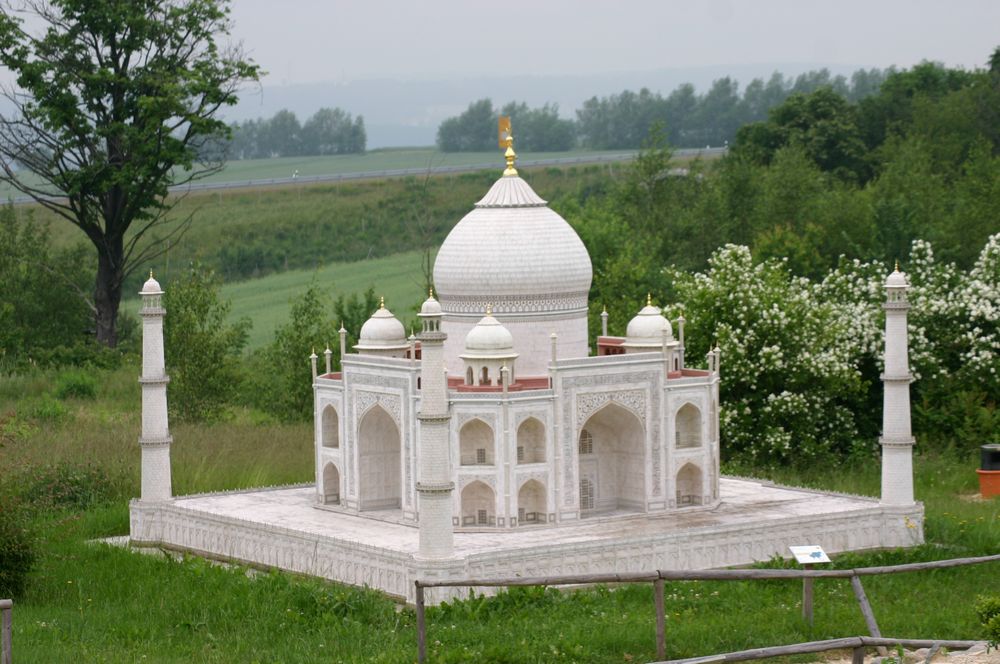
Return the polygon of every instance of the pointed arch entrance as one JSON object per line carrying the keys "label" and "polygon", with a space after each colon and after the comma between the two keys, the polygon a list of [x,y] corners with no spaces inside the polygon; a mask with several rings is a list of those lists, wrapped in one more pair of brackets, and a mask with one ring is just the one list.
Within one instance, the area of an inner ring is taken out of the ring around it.
{"label": "pointed arch entrance", "polygon": [[578,458],[579,464],[581,516],[618,511],[623,512],[645,512],[646,487],[645,478],[645,431],[642,423],[635,414],[618,404],[611,402],[592,415],[583,426]]}
{"label": "pointed arch entrance", "polygon": [[359,428],[358,442],[359,452],[359,510],[376,510],[397,508],[401,506],[402,485],[401,478],[401,443],[399,430],[395,422],[388,412],[379,405],[374,405],[362,418]]}
{"label": "pointed arch entrance", "polygon": [[324,408],[322,415],[322,446],[330,448],[339,448],[339,416],[334,406],[329,405]]}
{"label": "pointed arch entrance", "polygon": [[495,493],[492,488],[482,481],[476,480],[464,487],[461,493],[461,524],[466,527],[489,526],[496,526],[496,504]]}
{"label": "pointed arch entrance", "polygon": [[540,524],[546,522],[546,491],[544,485],[539,481],[532,479],[524,483],[518,493],[518,525]]}
{"label": "pointed arch entrance", "polygon": [[701,469],[691,463],[686,463],[678,472],[676,480],[676,499],[678,507],[701,505],[703,501],[702,474]]}
{"label": "pointed arch entrance", "polygon": [[693,448],[700,447],[702,443],[702,428],[701,411],[691,403],[687,403],[677,411],[675,419],[675,444],[677,448]]}
{"label": "pointed arch entrance", "polygon": [[323,504],[331,504],[335,505],[340,504],[340,474],[335,464],[329,462],[324,468],[322,480],[322,500]]}

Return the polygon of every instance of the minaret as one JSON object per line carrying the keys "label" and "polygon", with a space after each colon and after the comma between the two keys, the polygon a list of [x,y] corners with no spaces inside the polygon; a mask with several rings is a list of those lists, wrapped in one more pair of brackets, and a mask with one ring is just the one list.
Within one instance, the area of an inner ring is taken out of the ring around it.
{"label": "minaret", "polygon": [[163,334],[163,320],[165,313],[161,303],[163,292],[151,272],[140,293],[142,300],[141,314],[143,326],[143,343],[142,374],[139,380],[142,392],[142,423],[139,441],[141,449],[141,500],[147,502],[168,501],[172,498],[171,481],[170,446],[172,439],[168,430],[167,389],[168,377],[165,372]]}
{"label": "minaret", "polygon": [[417,490],[419,495],[419,557],[423,559],[446,559],[453,555],[452,496],[453,487],[449,449],[450,416],[444,355],[444,343],[447,335],[440,331],[442,308],[431,292],[429,298],[423,303],[419,316],[422,322],[422,330],[418,337],[421,344],[421,404],[418,416],[420,431]]}
{"label": "minaret", "polygon": [[884,372],[881,376],[884,386],[883,424],[880,442],[882,446],[882,470],[881,503],[887,505],[910,505],[914,503],[912,462],[912,450],[914,442],[911,431],[909,386],[912,379],[908,364],[907,311],[909,307],[907,296],[908,285],[905,276],[899,271],[897,263],[896,269],[886,280],[887,299],[884,305],[886,315]]}

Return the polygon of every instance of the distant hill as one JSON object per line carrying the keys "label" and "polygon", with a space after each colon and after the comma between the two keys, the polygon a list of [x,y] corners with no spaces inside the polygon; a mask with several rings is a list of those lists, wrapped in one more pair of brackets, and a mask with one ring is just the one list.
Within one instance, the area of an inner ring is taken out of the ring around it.
{"label": "distant hill", "polygon": [[443,119],[461,113],[472,100],[490,96],[498,105],[512,100],[525,101],[530,107],[550,102],[558,103],[563,116],[573,117],[575,111],[586,99],[644,87],[666,94],[682,83],[691,82],[699,92],[706,90],[714,80],[728,76],[740,81],[741,87],[755,78],[767,78],[777,70],[787,77],[826,67],[834,75],[842,74],[849,77],[858,66],[805,63],[763,63],[652,70],[653,71],[605,73],[580,76],[489,76],[472,79],[428,80],[404,80],[382,79],[277,86],[265,83],[258,89],[246,89],[238,105],[228,111],[227,118],[233,120],[267,117],[284,108],[294,111],[301,121],[322,107],[340,107],[352,114],[364,116],[369,148],[431,145],[435,142],[437,127]]}

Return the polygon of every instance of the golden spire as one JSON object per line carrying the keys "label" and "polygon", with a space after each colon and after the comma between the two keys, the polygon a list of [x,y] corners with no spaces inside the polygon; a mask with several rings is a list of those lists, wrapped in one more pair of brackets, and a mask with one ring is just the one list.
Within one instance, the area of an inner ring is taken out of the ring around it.
{"label": "golden spire", "polygon": [[154,270],[150,269],[149,274],[149,279],[153,279],[153,271]]}
{"label": "golden spire", "polygon": [[506,176],[517,176],[518,174],[514,166],[516,158],[516,154],[513,148],[513,138],[511,128],[510,116],[500,116],[498,123],[498,142],[500,147],[505,149],[506,168],[502,175]]}
{"label": "golden spire", "polygon": [[899,264],[897,259],[895,262],[895,271],[898,272],[899,270]]}
{"label": "golden spire", "polygon": [[429,287],[429,297],[430,299],[434,299],[434,294],[433,287]]}
{"label": "golden spire", "polygon": [[651,293],[648,292],[647,295],[647,306],[652,306]]}
{"label": "golden spire", "polygon": [[380,296],[380,300],[379,309],[384,309],[385,307],[384,300],[384,296]]}
{"label": "golden spire", "polygon": [[606,304],[602,304],[602,312],[603,314],[607,314]]}
{"label": "golden spire", "polygon": [[486,316],[492,316],[492,306],[489,302],[486,306]]}

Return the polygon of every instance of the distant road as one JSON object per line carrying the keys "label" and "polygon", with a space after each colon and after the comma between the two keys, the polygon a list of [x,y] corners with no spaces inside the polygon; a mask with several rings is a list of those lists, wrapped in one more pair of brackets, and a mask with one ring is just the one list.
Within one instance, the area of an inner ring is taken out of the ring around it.
{"label": "distant road", "polygon": [[[334,174],[255,179],[225,182],[200,182],[169,188],[173,192],[186,192],[248,188],[329,182],[402,177],[408,176],[450,174],[472,172],[495,169],[499,170],[502,164],[497,160],[477,164],[389,169],[351,172]],[[518,165],[526,168],[535,167],[577,165],[633,161],[639,151],[618,154],[601,154],[533,160],[519,160]],[[673,152],[677,157],[717,157],[726,153],[727,148],[723,147],[696,149],[678,149]],[[22,204],[34,202],[30,197],[19,196],[12,199],[13,204]]]}

